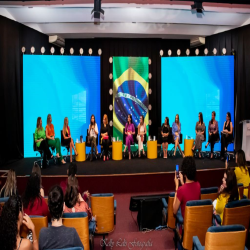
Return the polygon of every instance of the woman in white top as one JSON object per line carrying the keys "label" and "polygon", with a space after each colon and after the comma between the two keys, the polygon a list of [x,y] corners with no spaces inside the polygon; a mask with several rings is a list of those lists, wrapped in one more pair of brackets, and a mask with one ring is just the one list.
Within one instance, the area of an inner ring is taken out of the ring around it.
{"label": "woman in white top", "polygon": [[96,140],[98,133],[98,128],[97,124],[95,120],[95,116],[93,115],[92,114],[90,121],[89,130],[88,128],[88,133],[90,137],[91,149],[91,159],[92,161],[93,151],[93,147],[95,147],[95,151],[98,156],[98,150],[96,144]]}
{"label": "woman in white top", "polygon": [[147,131],[146,132],[146,127],[144,121],[144,117],[142,116],[140,116],[140,122],[138,126],[138,136],[137,134],[138,145],[139,157],[141,157],[141,150],[143,151],[143,155],[145,155],[144,149],[143,147],[144,135],[145,135]]}

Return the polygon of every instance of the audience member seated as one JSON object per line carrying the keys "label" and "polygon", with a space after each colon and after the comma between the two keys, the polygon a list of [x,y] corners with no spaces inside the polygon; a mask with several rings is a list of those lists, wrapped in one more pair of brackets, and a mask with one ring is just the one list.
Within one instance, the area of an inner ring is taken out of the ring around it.
{"label": "audience member seated", "polygon": [[[70,163],[69,168],[68,166],[67,173],[68,177],[66,178],[66,180],[61,182],[60,185],[62,189],[64,194],[66,193],[66,191],[68,183],[68,178],[70,176],[76,176],[77,172],[77,167],[76,163]],[[87,202],[89,201],[90,194],[87,189],[87,191],[85,191],[82,195],[83,199]],[[79,187],[79,191],[80,193],[80,189]]]}
{"label": "audience member seated", "polygon": [[63,209],[64,203],[63,192],[60,186],[54,186],[50,191],[48,197],[48,205],[52,220],[52,224],[50,227],[41,229],[39,237],[39,250],[52,249],[61,249],[75,247],[84,247],[77,233],[75,228],[70,228],[63,226],[62,219]]}
{"label": "audience member seated", "polygon": [[[196,181],[196,166],[195,161],[193,157],[188,156],[184,158],[182,163],[181,170],[183,172],[179,172],[179,179],[176,172],[175,173],[175,196],[173,206],[173,213],[176,215],[180,207],[181,207],[181,213],[184,220],[185,211],[185,207],[187,202],[193,200],[200,200],[200,183]],[[179,186],[179,181],[181,185],[181,187],[179,187]]]}
{"label": "audience member seated", "polygon": [[[23,206],[21,198],[17,195],[12,195],[8,200],[3,207],[2,214],[0,218],[0,238],[1,250],[15,250],[13,249],[22,250],[38,250],[38,242],[37,237],[35,231],[35,227],[33,223],[28,215],[24,214],[23,210]],[[32,232],[33,243],[28,239],[21,238],[20,233],[20,228],[22,224],[26,225],[28,229]]]}
{"label": "audience member seated", "polygon": [[45,216],[49,217],[48,206],[45,200],[41,195],[40,190],[40,176],[36,173],[32,173],[29,178],[28,181],[25,192],[23,196],[23,202],[24,212],[29,215],[32,215]]}
{"label": "audience member seated", "polygon": [[44,196],[44,190],[42,184],[41,169],[39,165],[35,162],[32,169],[32,173],[37,173],[40,177],[40,193],[43,198]]}
{"label": "audience member seated", "polygon": [[14,170],[10,169],[8,172],[8,174],[6,182],[2,188],[0,192],[0,198],[6,197],[10,197],[11,195],[18,194],[18,192],[16,184],[16,174]]}
{"label": "audience member seated", "polygon": [[236,176],[233,169],[227,169],[224,174],[224,176],[222,180],[222,185],[221,185],[219,190],[218,197],[213,203],[214,209],[214,214],[218,214],[219,215],[221,219],[221,224],[223,221],[223,217],[224,209],[227,203],[231,201],[239,200],[239,196],[237,184],[236,180]]}
{"label": "audience member seated", "polygon": [[245,154],[243,150],[238,150],[236,154],[236,162],[237,166],[236,166],[234,171],[236,176],[237,184],[242,183],[245,188],[244,189],[244,193],[243,193],[247,198],[248,196],[248,187],[250,183],[250,179],[249,172],[246,161]]}
{"label": "audience member seated", "polygon": [[90,209],[87,203],[86,203],[79,192],[78,180],[77,179],[75,176],[69,176],[68,178],[68,182],[66,191],[65,196],[65,200],[64,213],[87,212],[89,220],[91,220],[92,216],[91,207]]}

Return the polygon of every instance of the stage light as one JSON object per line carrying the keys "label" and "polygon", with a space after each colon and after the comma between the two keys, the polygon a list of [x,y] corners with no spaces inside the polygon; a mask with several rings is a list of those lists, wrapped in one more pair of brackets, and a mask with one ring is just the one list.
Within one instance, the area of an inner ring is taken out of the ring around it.
{"label": "stage light", "polygon": [[25,53],[26,49],[25,47],[22,47],[21,51],[23,52],[21,53]]}
{"label": "stage light", "polygon": [[61,55],[65,54],[64,53],[64,49],[63,46],[60,50]]}
{"label": "stage light", "polygon": [[80,48],[79,52],[81,56],[82,54],[83,56],[84,51],[83,48]]}
{"label": "stage light", "polygon": [[113,61],[113,58],[111,56],[109,59],[109,60],[110,65]]}
{"label": "stage light", "polygon": [[172,55],[172,51],[170,50],[168,50],[168,56],[171,56]]}
{"label": "stage light", "polygon": [[217,53],[217,49],[215,47],[213,50],[213,54],[216,55]]}
{"label": "stage light", "polygon": [[90,56],[91,54],[92,56],[92,51],[93,53],[92,48],[89,48],[89,52],[88,50]]}
{"label": "stage light", "polygon": [[159,54],[160,52],[160,56],[163,56],[164,52],[163,50],[160,50]]}
{"label": "stage light", "polygon": [[110,103],[109,108],[109,110],[112,111],[113,109],[113,107]]}
{"label": "stage light", "polygon": [[74,49],[72,48],[70,48],[70,54],[73,55],[74,53]]}
{"label": "stage light", "polygon": [[222,54],[225,55],[226,53],[226,48],[223,48],[222,50]]}
{"label": "stage light", "polygon": [[199,54],[199,50],[198,47],[195,51],[196,56],[200,55]]}
{"label": "stage light", "polygon": [[188,48],[186,51],[186,55],[189,56],[190,54],[190,50]]}
{"label": "stage light", "polygon": [[207,48],[204,49],[204,54],[207,55],[208,55],[208,51],[209,52]]}
{"label": "stage light", "polygon": [[110,127],[112,127],[113,123],[111,119],[109,123]]}
{"label": "stage light", "polygon": [[99,57],[102,53],[102,50],[100,48],[98,51],[98,52]]}
{"label": "stage light", "polygon": [[152,89],[150,88],[148,92],[149,92],[150,96],[152,93]]}
{"label": "stage light", "polygon": [[31,52],[33,55],[35,51],[35,47],[33,45],[31,48]]}
{"label": "stage light", "polygon": [[94,22],[96,23],[100,23],[100,14],[104,15],[104,11],[105,10],[101,9],[101,0],[94,0],[94,8],[91,12],[92,15],[94,12]]}
{"label": "stage light", "polygon": [[44,54],[45,52],[45,48],[43,47],[41,47],[41,53]]}
{"label": "stage light", "polygon": [[150,104],[149,103],[148,110],[152,110],[152,105]]}
{"label": "stage light", "polygon": [[149,123],[150,126],[152,123],[152,121],[150,119],[148,123]]}
{"label": "stage light", "polygon": [[149,57],[148,62],[148,64],[151,65],[151,59]]}
{"label": "stage light", "polygon": [[204,9],[202,5],[202,2],[196,1],[195,0],[193,5],[191,5],[191,9],[192,11],[196,11],[198,13],[202,14]]}
{"label": "stage light", "polygon": [[150,72],[148,76],[149,78],[150,80],[152,78],[152,74]]}
{"label": "stage light", "polygon": [[177,51],[177,55],[180,56],[181,54],[181,50],[179,48]]}
{"label": "stage light", "polygon": [[109,76],[110,79],[114,78],[113,77],[112,73],[110,73]]}
{"label": "stage light", "polygon": [[53,55],[55,51],[54,47],[51,47],[50,51],[52,55]]}
{"label": "stage light", "polygon": [[112,95],[113,94],[113,90],[111,89],[109,89],[109,94]]}

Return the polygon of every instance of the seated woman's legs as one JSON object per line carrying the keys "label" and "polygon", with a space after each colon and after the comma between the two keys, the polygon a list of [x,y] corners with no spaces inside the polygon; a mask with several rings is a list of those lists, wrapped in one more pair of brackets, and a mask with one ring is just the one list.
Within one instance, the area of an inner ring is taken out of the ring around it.
{"label": "seated woman's legs", "polygon": [[38,148],[38,149],[43,151],[43,167],[46,168],[47,166],[47,159],[49,159],[53,158],[53,155],[52,155],[48,145],[47,140],[43,140]]}
{"label": "seated woman's legs", "polygon": [[130,136],[127,136],[126,139],[126,145],[128,148],[129,155],[129,159],[131,159],[131,150],[130,143],[131,145],[131,140]]}
{"label": "seated woman's legs", "polygon": [[177,137],[175,141],[175,146],[174,155],[175,157],[176,153],[177,146],[179,150],[182,155],[183,159],[185,157],[184,153],[183,153],[179,144],[179,137]]}

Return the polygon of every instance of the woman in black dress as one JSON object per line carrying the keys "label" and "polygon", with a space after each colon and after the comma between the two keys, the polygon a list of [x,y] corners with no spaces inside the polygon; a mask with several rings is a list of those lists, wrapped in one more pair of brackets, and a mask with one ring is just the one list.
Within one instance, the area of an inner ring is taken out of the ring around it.
{"label": "woman in black dress", "polygon": [[104,151],[103,161],[108,160],[109,160],[108,155],[108,150],[110,142],[110,128],[108,124],[108,116],[105,114],[104,113],[103,120],[103,124],[101,126],[101,132],[100,130],[101,136],[101,143],[103,147]]}
{"label": "woman in black dress", "polygon": [[167,117],[166,116],[164,124],[162,126],[161,132],[162,136],[162,140],[163,156],[165,158],[167,158],[167,154],[169,139],[170,128],[169,125],[169,118]]}
{"label": "woman in black dress", "polygon": [[223,129],[221,133],[221,159],[224,160],[225,156],[225,152],[227,151],[227,147],[230,142],[232,142],[233,138],[233,126],[231,120],[231,116],[230,112],[227,112],[226,119],[226,121],[224,123]]}

